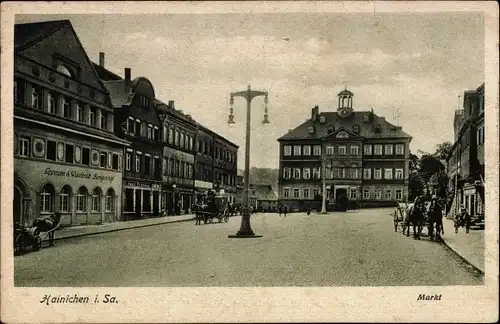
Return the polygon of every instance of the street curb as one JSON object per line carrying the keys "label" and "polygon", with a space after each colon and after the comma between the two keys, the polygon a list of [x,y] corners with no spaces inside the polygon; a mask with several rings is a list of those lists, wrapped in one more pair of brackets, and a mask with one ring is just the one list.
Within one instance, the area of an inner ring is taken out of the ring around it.
{"label": "street curb", "polygon": [[[123,228],[113,229],[94,232],[78,234],[56,238],[54,238],[54,241],[56,241],[73,238],[88,236],[94,235],[114,232],[133,229],[149,227],[153,226],[164,225],[173,223],[177,223],[190,221],[195,220],[195,217],[192,218],[179,220],[175,220],[166,222],[150,224],[141,225]],[[44,240],[41,242],[48,242],[48,240]]]}
{"label": "street curb", "polygon": [[443,244],[446,248],[459,258],[463,262],[472,267],[474,271],[484,276],[485,273],[461,255],[447,243],[446,242],[443,238],[439,238],[439,243]]}

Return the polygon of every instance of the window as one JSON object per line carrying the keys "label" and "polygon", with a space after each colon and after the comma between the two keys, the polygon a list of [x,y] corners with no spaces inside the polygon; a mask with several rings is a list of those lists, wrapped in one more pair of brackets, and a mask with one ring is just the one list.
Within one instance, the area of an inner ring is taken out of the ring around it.
{"label": "window", "polygon": [[103,129],[107,130],[108,128],[108,112],[102,111],[101,116],[101,129]]}
{"label": "window", "polygon": [[73,163],[74,161],[74,146],[70,144],[66,144],[65,147],[65,162],[68,163]]}
{"label": "window", "polygon": [[92,211],[95,212],[100,212],[101,210],[101,192],[99,188],[95,188],[92,193]]}
{"label": "window", "polygon": [[396,201],[397,200],[402,200],[402,190],[400,189],[396,189],[395,194]]}
{"label": "window", "polygon": [[290,179],[291,177],[291,168],[287,167],[286,166],[283,170],[283,175],[284,179]]}
{"label": "window", "polygon": [[373,130],[377,133],[380,133],[382,130],[381,126],[382,125],[378,124],[376,126],[375,124],[375,129]]}
{"label": "window", "polygon": [[294,148],[294,156],[301,156],[301,146],[299,145],[295,145]]}
{"label": "window", "polygon": [[179,146],[180,140],[180,134],[178,130],[175,130],[175,145]]}
{"label": "window", "polygon": [[300,196],[300,190],[298,188],[294,188],[294,198],[299,198]]}
{"label": "window", "polygon": [[340,146],[338,147],[339,151],[338,154],[341,155],[346,155],[346,146]]}
{"label": "window", "polygon": [[376,198],[377,200],[381,200],[382,198],[382,191],[381,189],[377,189],[376,192]]}
{"label": "window", "polygon": [[126,154],[126,170],[129,171],[131,170],[131,154],[132,153],[128,152]]}
{"label": "window", "polygon": [[334,150],[333,146],[327,146],[326,149],[326,154],[329,155],[334,155]]}
{"label": "window", "polygon": [[382,155],[382,145],[374,145],[374,155]]}
{"label": "window", "polygon": [[311,154],[311,146],[309,145],[304,145],[303,148],[303,155],[306,156],[310,156]]}
{"label": "window", "polygon": [[314,145],[313,150],[313,155],[316,156],[320,156],[321,154],[321,145]]}
{"label": "window", "polygon": [[396,169],[395,172],[395,178],[398,179],[403,179],[403,169],[399,168],[400,169]]}
{"label": "window", "polygon": [[393,172],[391,171],[394,171],[390,168],[386,168],[384,171],[384,179],[388,179],[388,180],[392,179]]}
{"label": "window", "polygon": [[184,141],[185,137],[184,133],[180,133],[180,146],[183,147],[184,147]]}
{"label": "window", "polygon": [[284,148],[284,156],[291,156],[291,146],[289,145],[285,145]]}
{"label": "window", "polygon": [[359,154],[359,147],[356,145],[352,145],[350,148],[350,154],[356,156]]}
{"label": "window", "polygon": [[314,168],[313,169],[313,177],[316,179],[320,179],[321,175],[320,168],[318,167]]}
{"label": "window", "polygon": [[105,151],[101,151],[100,154],[100,167],[106,167],[107,163],[107,153]]}
{"label": "window", "polygon": [[397,144],[396,147],[396,155],[404,155],[404,144]]}
{"label": "window", "polygon": [[388,155],[393,155],[393,145],[385,145],[385,154]]}
{"label": "window", "polygon": [[87,199],[87,191],[85,187],[80,187],[76,195],[75,194],[76,211],[79,212],[84,212],[86,211]]}
{"label": "window", "polygon": [[294,179],[300,179],[300,176],[301,172],[300,168],[295,168],[294,171]]}
{"label": "window", "polygon": [[189,139],[189,150],[193,150],[193,137],[190,136]]}
{"label": "window", "polygon": [[40,109],[40,102],[39,97],[40,95],[38,91],[40,91],[35,87],[33,87],[32,90],[32,96],[31,101],[32,107],[36,109]]}
{"label": "window", "polygon": [[356,124],[357,125],[353,125],[353,132],[357,134],[360,132],[360,126]]}
{"label": "window", "polygon": [[135,120],[134,135],[138,136],[142,136],[142,130],[141,123],[139,119],[137,119]]}
{"label": "window", "polygon": [[334,126],[328,126],[327,131],[328,134],[330,134],[334,132],[335,130]]}
{"label": "window", "polygon": [[108,212],[112,212],[114,209],[114,193],[113,189],[110,188],[107,192],[106,194],[106,198],[105,211]]}
{"label": "window", "polygon": [[170,126],[169,129],[168,142],[169,144],[173,144],[174,136],[174,130],[173,126]]}
{"label": "window", "polygon": [[357,199],[357,188],[350,188],[350,199]]}
{"label": "window", "polygon": [[352,171],[352,178],[354,179],[358,179],[359,177],[359,169],[357,168],[353,168]]}
{"label": "window", "polygon": [[54,161],[56,160],[57,151],[56,147],[56,143],[57,142],[48,140],[47,143],[47,159]]}
{"label": "window", "polygon": [[91,109],[90,107],[89,118],[89,124],[92,126],[96,126],[97,124],[97,109],[92,107]]}
{"label": "window", "polygon": [[40,210],[42,213],[48,213],[53,212],[53,208],[54,196],[55,192],[53,186],[46,184],[44,186],[41,191]]}
{"label": "window", "polygon": [[23,157],[29,157],[30,155],[30,147],[31,149],[30,142],[30,138],[28,137],[21,136],[20,139],[20,148],[19,155]]}
{"label": "window", "polygon": [[306,199],[310,198],[310,189],[303,189],[303,194],[304,198],[308,198]]}
{"label": "window", "polygon": [[151,171],[151,160],[150,156],[146,155],[144,157],[144,173],[148,175],[150,175]]}
{"label": "window", "polygon": [[304,168],[303,171],[303,175],[304,179],[310,179],[310,169],[308,168]]}
{"label": "window", "polygon": [[381,179],[381,169],[377,168],[379,169],[374,169],[374,179],[378,179],[377,180]]}
{"label": "window", "polygon": [[315,127],[313,126],[309,126],[307,129],[309,134],[314,134],[315,130]]}
{"label": "window", "polygon": [[86,148],[83,148],[82,151],[82,164],[87,165],[91,164],[90,163],[90,149]]}
{"label": "window", "polygon": [[141,157],[141,153],[140,152],[136,152],[135,161],[135,170],[136,172],[140,172]]}
{"label": "window", "polygon": [[48,107],[47,108],[49,113],[54,114],[56,111],[56,99],[53,93],[48,93],[47,100]]}
{"label": "window", "polygon": [[[62,101],[63,111],[63,116],[66,118],[71,118],[71,108],[69,99],[65,97],[62,97]],[[78,116],[77,117],[78,119]]]}
{"label": "window", "polygon": [[389,200],[392,198],[392,190],[390,189],[386,189],[384,195],[384,199]]}
{"label": "window", "polygon": [[340,178],[345,179],[346,177],[346,168],[340,168]]}
{"label": "window", "polygon": [[76,119],[77,121],[82,123],[84,122],[84,118],[83,107],[80,103],[77,103],[76,106]]}
{"label": "window", "polygon": [[152,125],[148,125],[147,128],[147,137],[148,139],[152,139]]}
{"label": "window", "polygon": [[363,189],[363,198],[365,199],[369,199],[370,197],[370,193],[369,189]]}
{"label": "window", "polygon": [[322,115],[320,117],[320,123],[325,123],[326,121],[326,116]]}
{"label": "window", "polygon": [[18,80],[14,81],[14,102],[17,103],[24,103],[24,87],[25,85],[23,81],[16,81]]}
{"label": "window", "polygon": [[290,196],[290,189],[288,188],[284,188],[283,192],[284,194],[284,198],[289,198]]}
{"label": "window", "polygon": [[60,201],[59,208],[60,212],[69,212],[70,210],[70,205],[69,205],[71,194],[71,188],[68,186],[64,186],[61,191],[60,196]]}
{"label": "window", "polygon": [[364,146],[364,155],[371,155],[372,153],[372,145],[366,144]]}

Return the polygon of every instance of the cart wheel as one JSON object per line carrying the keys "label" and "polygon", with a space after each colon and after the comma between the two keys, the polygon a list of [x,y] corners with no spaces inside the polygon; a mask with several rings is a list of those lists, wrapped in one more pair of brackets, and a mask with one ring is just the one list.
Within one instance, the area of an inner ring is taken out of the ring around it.
{"label": "cart wheel", "polygon": [[14,247],[14,251],[15,255],[20,255],[24,253],[26,249],[25,244],[24,234],[20,234],[15,238]]}
{"label": "cart wheel", "polygon": [[33,245],[33,250],[36,251],[40,250],[42,244],[42,240],[40,236],[38,235],[36,236],[35,237],[35,241]]}
{"label": "cart wheel", "polygon": [[229,216],[230,215],[226,214],[224,216],[224,221],[227,222],[228,222],[229,218]]}

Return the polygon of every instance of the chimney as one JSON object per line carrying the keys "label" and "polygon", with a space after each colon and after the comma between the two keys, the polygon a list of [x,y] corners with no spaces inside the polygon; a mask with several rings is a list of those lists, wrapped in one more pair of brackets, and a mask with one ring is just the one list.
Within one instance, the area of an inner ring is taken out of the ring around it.
{"label": "chimney", "polygon": [[311,121],[316,121],[318,116],[319,106],[316,105],[313,109],[312,107],[311,114]]}
{"label": "chimney", "polygon": [[169,100],[171,101],[168,101],[168,106],[174,109],[175,109],[174,101],[173,100]]}
{"label": "chimney", "polygon": [[105,53],[103,52],[99,52],[99,66],[104,68],[105,62]]}
{"label": "chimney", "polygon": [[124,69],[125,79],[127,81],[131,81],[131,70],[130,68],[126,68]]}

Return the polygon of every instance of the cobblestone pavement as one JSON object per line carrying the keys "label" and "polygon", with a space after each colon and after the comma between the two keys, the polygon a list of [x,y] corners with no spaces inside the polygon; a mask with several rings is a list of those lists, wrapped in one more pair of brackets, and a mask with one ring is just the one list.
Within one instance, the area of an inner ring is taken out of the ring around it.
{"label": "cobblestone pavement", "polygon": [[263,238],[232,239],[227,236],[236,233],[240,225],[241,217],[231,217],[228,223],[217,223],[197,226],[192,222],[175,223],[64,240],[52,248],[47,248],[15,258],[15,286],[243,286],[362,286],[427,285],[458,285],[483,284],[483,278],[472,272],[443,245],[424,239],[419,241],[394,232],[391,214],[392,209],[371,209],[327,214],[289,214],[286,218],[273,214],[252,214],[252,229]]}

